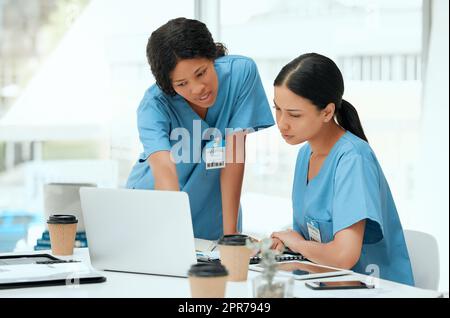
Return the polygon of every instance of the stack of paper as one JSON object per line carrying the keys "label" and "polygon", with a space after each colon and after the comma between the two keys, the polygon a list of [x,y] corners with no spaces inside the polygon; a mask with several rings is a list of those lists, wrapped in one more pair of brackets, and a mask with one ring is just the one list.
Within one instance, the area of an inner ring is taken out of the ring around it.
{"label": "stack of paper", "polygon": [[82,263],[62,263],[60,264],[32,264],[6,265],[0,266],[0,285],[3,284],[25,282],[57,280],[65,279],[69,282],[80,278],[95,277],[99,275],[90,266]]}
{"label": "stack of paper", "polygon": [[210,252],[214,251],[217,245],[217,241],[206,240],[204,239],[195,238],[195,248],[197,252]]}

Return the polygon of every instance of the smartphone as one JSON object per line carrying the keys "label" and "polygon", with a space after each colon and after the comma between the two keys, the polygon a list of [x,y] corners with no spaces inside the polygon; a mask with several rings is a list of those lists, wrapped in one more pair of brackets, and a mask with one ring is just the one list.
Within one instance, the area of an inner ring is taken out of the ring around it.
{"label": "smartphone", "polygon": [[361,281],[333,281],[327,282],[307,281],[309,282],[305,282],[305,285],[310,288],[316,290],[322,290],[343,289],[369,289],[374,288],[374,285],[371,285]]}

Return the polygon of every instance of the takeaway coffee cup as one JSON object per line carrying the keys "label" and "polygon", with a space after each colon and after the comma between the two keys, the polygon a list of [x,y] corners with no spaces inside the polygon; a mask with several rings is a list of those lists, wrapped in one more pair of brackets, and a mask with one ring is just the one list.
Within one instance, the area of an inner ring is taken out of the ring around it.
{"label": "takeaway coffee cup", "polygon": [[228,273],[225,267],[219,263],[199,263],[191,266],[188,272],[191,294],[192,298],[224,298]]}
{"label": "takeaway coffee cup", "polygon": [[47,223],[49,230],[51,245],[52,253],[55,255],[72,255],[74,247],[78,220],[74,215],[59,214],[55,214],[49,216]]}
{"label": "takeaway coffee cup", "polygon": [[229,273],[228,280],[237,282],[242,281],[247,281],[248,269],[251,253],[252,251],[246,245],[246,241],[249,237],[247,235],[237,234],[232,235],[225,235],[218,241],[221,263],[225,266]]}

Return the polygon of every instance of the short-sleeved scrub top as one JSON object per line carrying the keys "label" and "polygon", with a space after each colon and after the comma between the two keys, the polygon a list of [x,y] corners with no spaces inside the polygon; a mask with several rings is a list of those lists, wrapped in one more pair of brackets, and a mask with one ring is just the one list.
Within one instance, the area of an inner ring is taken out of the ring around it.
{"label": "short-sleeved scrub top", "polygon": [[359,273],[390,280],[414,286],[414,281],[409,257],[401,224],[388,184],[374,153],[368,143],[348,131],[346,131],[333,147],[324,162],[318,174],[309,183],[307,178],[311,149],[307,142],[299,151],[296,166],[292,196],[294,213],[293,218],[294,230],[303,235],[308,240],[312,239],[308,227],[308,223],[319,229],[321,242],[326,243],[333,240],[336,233],[362,220],[366,220],[365,230],[361,255],[359,260],[352,270]]}
{"label": "short-sleeved scrub top", "polygon": [[[181,95],[169,96],[163,93],[157,85],[151,86],[146,92],[137,111],[139,136],[144,149],[129,176],[126,188],[139,189],[154,189],[155,180],[147,160],[150,155],[159,151],[170,151],[175,160],[180,190],[187,192],[189,197],[193,227],[195,237],[212,240],[220,238],[223,234],[222,206],[220,182],[220,169],[206,169],[203,152],[205,147],[219,137],[224,140],[226,135],[240,130],[255,131],[275,125],[274,120],[256,65],[249,57],[228,55],[215,60],[214,65],[218,78],[218,91],[215,103],[208,109],[205,119],[201,119]],[[242,215],[240,207],[238,221],[238,230],[242,230]]]}

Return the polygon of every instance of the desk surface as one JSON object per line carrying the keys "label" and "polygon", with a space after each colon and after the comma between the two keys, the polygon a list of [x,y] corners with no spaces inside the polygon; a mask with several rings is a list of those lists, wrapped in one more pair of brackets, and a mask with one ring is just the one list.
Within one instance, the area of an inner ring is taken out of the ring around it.
{"label": "desk surface", "polygon": [[[58,297],[77,298],[131,297],[136,298],[148,297],[161,298],[190,298],[189,282],[187,278],[178,278],[152,275],[136,274],[102,271],[103,275],[107,277],[107,281],[104,283],[69,286],[59,286],[0,290],[0,298],[12,297],[16,298],[25,297],[54,298]],[[294,287],[294,297],[306,298],[335,297],[358,297],[407,298],[423,298],[440,297],[440,292],[421,289],[380,279],[378,288],[363,290],[343,290],[317,291],[307,288],[303,281],[296,280]],[[251,279],[260,274],[250,270],[247,282],[227,282],[226,297],[235,298],[245,298],[252,297]],[[74,255],[69,257],[58,257],[79,260],[90,263],[88,248],[75,249]],[[357,274],[325,279],[320,279],[323,281],[364,279],[368,276]],[[50,251],[31,252],[35,254],[46,253],[51,254]],[[2,255],[25,254],[23,253],[7,253]]]}

